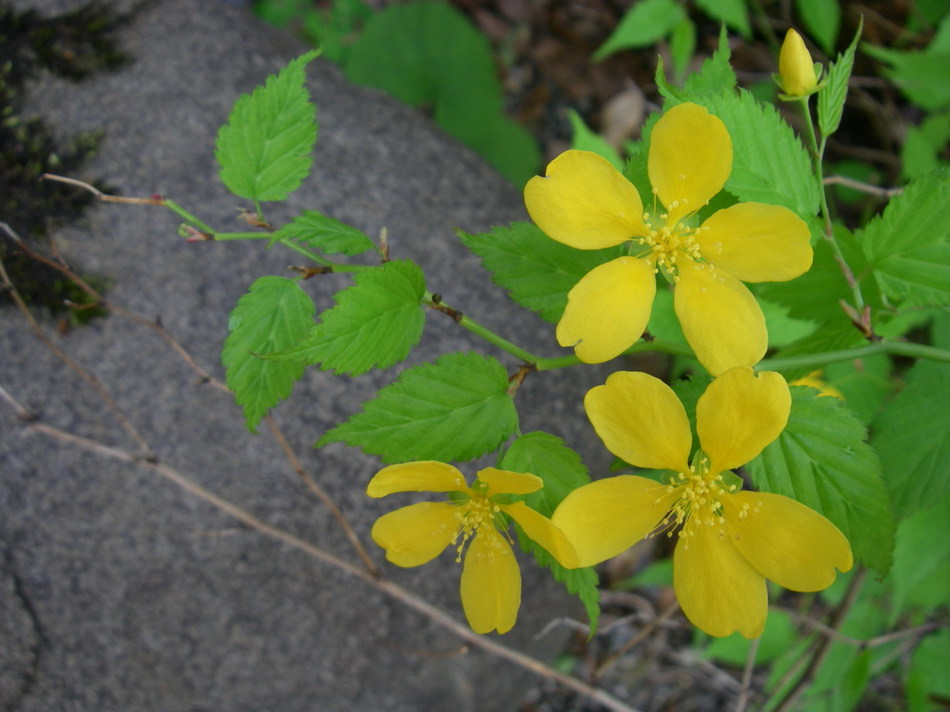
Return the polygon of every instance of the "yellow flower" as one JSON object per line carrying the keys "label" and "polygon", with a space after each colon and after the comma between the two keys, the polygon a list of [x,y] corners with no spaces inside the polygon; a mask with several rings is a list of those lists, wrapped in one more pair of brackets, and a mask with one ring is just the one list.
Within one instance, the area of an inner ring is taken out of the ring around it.
{"label": "yellow flower", "polygon": [[737,630],[746,637],[757,637],[763,630],[767,613],[767,578],[790,590],[815,591],[828,587],[835,579],[835,568],[846,571],[852,567],[851,547],[842,533],[822,515],[789,498],[773,494],[739,491],[741,480],[730,471],[753,459],[782,432],[790,413],[790,390],[781,374],[767,372],[757,375],[748,367],[735,367],[715,379],[697,402],[696,422],[701,448],[690,460],[691,430],[684,407],[666,383],[638,371],[613,373],[603,385],[590,390],[585,399],[585,408],[599,436],[611,452],[637,467],[670,470],[669,485],[639,476],[618,476],[596,481],[570,492],[551,517],[575,547],[581,566],[589,566],[614,556],[662,525],[670,534],[679,526],[674,556],[674,587],[685,616],[710,635],[725,636]]}
{"label": "yellow flower", "polygon": [[576,554],[564,535],[546,518],[520,501],[513,501],[506,495],[522,495],[538,491],[544,482],[535,475],[488,468],[479,471],[473,485],[469,487],[459,469],[441,462],[422,461],[389,466],[379,471],[367,486],[367,495],[376,498],[399,492],[424,491],[452,493],[449,502],[423,502],[410,505],[381,516],[373,526],[371,534],[375,542],[385,549],[387,560],[401,567],[419,566],[432,560],[452,543],[457,547],[459,562],[466,544],[461,581],[461,598],[468,623],[476,633],[506,632],[514,626],[521,599],[521,572],[505,532],[507,524],[501,515],[506,515],[518,523],[527,536],[542,546],[563,565],[572,568],[577,566]]}
{"label": "yellow flower", "polygon": [[818,77],[810,54],[801,36],[793,29],[789,29],[780,51],[779,62],[779,73],[780,85],[785,95],[790,98],[799,98],[814,93],[818,88]]}
{"label": "yellow flower", "polygon": [[580,360],[595,364],[616,357],[640,338],[647,326],[656,289],[655,273],[660,270],[674,285],[674,306],[685,335],[699,360],[714,376],[735,365],[753,365],[761,359],[768,345],[764,314],[743,282],[784,281],[797,277],[809,269],[813,257],[807,225],[785,207],[750,202],[737,204],[714,213],[697,227],[694,214],[722,189],[732,168],[732,141],[722,121],[697,104],[685,103],[669,109],[653,128],[647,168],[653,189],[653,211],[645,212],[638,190],[607,161],[592,152],[567,150],[548,165],[545,177],[533,177],[525,187],[525,204],[534,222],[552,239],[579,249],[599,249],[629,242],[628,254],[597,267],[581,279],[568,294],[568,303],[555,332],[561,346],[572,346]]}
{"label": "yellow flower", "polygon": [[821,396],[826,397],[835,397],[844,400],[843,394],[834,386],[823,380],[823,375],[821,370],[811,372],[807,375],[799,378],[792,381],[790,385],[795,386],[809,386],[819,391]]}

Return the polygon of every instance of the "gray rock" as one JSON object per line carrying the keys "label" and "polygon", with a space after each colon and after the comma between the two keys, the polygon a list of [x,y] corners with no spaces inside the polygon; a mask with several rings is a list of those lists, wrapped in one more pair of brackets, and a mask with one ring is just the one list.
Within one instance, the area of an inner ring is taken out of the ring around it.
{"label": "gray rock", "polygon": [[[514,710],[531,679],[524,671],[475,649],[464,650],[456,637],[362,582],[250,530],[142,467],[131,467],[38,434],[28,435],[9,407],[0,404],[0,532],[3,548],[0,582],[0,706],[17,711],[185,711]],[[218,181],[213,153],[215,134],[235,100],[306,48],[236,9],[206,0],[150,2],[123,31],[122,42],[134,61],[121,71],[76,84],[45,77],[32,91],[32,107],[65,134],[104,128],[106,140],[82,179],[103,179],[124,195],[168,194],[220,229],[238,229],[235,200]],[[519,192],[424,117],[378,93],[350,86],[333,66],[318,60],[308,69],[321,123],[313,176],[290,201],[267,215],[279,223],[303,208],[317,208],[374,234],[387,226],[394,255],[420,262],[434,291],[507,336],[547,356],[558,353],[550,326],[515,310],[455,239],[454,227],[474,231],[525,217]],[[299,483],[265,427],[256,437],[244,432],[240,410],[230,396],[198,383],[195,374],[151,330],[116,315],[59,336],[45,323],[59,345],[101,380],[162,461],[269,522],[351,561],[355,557],[331,516]],[[113,302],[161,321],[198,362],[223,379],[219,356],[230,308],[258,275],[285,273],[294,256],[246,243],[186,243],[176,235],[177,218],[158,207],[98,204],[81,224],[56,230],[59,247],[86,272],[110,277]],[[400,370],[350,380],[311,369],[275,416],[309,472],[336,499],[365,541],[374,518],[405,500],[371,501],[362,490],[380,463],[338,444],[316,452],[310,445]],[[0,385],[54,426],[121,448],[136,448],[91,388],[31,335],[19,313],[0,311]],[[519,395],[523,431],[543,429],[564,437],[598,466],[607,465],[582,415],[581,396],[605,375],[599,371],[531,376]],[[535,637],[553,616],[579,613],[579,606],[527,561],[520,624],[502,642],[549,659],[559,647],[559,636]],[[440,561],[406,571],[384,564],[384,574],[461,618],[457,567],[448,551]],[[441,315],[432,313],[413,364],[459,348],[487,350],[515,370],[516,361],[487,347]],[[333,275],[306,283],[319,306],[326,306],[345,278]],[[16,1],[15,6],[62,10],[71,3]]]}

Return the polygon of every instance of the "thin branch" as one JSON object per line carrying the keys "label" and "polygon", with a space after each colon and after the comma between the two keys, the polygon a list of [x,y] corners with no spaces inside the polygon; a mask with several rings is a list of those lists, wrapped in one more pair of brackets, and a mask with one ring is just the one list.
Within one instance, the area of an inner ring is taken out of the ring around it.
{"label": "thin branch", "polygon": [[342,529],[366,568],[367,572],[373,576],[380,576],[379,570],[362,544],[353,528],[334,500],[309,476],[272,415],[268,415],[265,419],[272,434],[277,441],[298,477],[309,490],[327,507]]}
{"label": "thin branch", "polygon": [[594,674],[597,678],[601,676],[626,653],[645,639],[657,629],[677,611],[679,610],[679,605],[678,601],[674,601],[659,615],[645,625],[643,629],[634,637],[608,656],[596,669]]}
{"label": "thin branch", "polygon": [[[137,430],[125,416],[114,399],[98,378],[90,371],[80,365],[72,359],[54,342],[48,337],[43,329],[33,316],[28,307],[11,280],[4,266],[2,259],[0,259],[0,283],[9,293],[17,307],[28,323],[35,336],[71,369],[88,382],[111,411],[121,426],[136,443],[142,452],[148,457],[155,456],[149,446]],[[12,234],[10,227],[0,222],[0,226]]]}
{"label": "thin branch", "polygon": [[638,712],[608,693],[593,687],[576,678],[560,673],[536,659],[476,633],[447,614],[397,584],[383,579],[281,529],[268,524],[242,508],[204,488],[179,471],[162,463],[145,459],[132,453],[72,434],[52,426],[35,422],[24,425],[28,430],[44,434],[118,461],[144,466],[198,498],[222,511],[263,535],[280,541],[320,561],[359,579],[405,605],[421,613],[468,643],[500,658],[507,660],[532,673],[555,681],[581,695],[588,697],[614,712]]}
{"label": "thin branch", "polygon": [[902,193],[904,189],[900,187],[886,188],[853,179],[846,176],[838,175],[833,175],[824,177],[823,181],[825,185],[838,185],[849,188],[872,195],[889,198]]}
{"label": "thin branch", "polygon": [[744,669],[742,680],[742,685],[736,705],[735,712],[744,712],[748,703],[751,691],[752,680],[758,649],[762,638],[756,638],[751,642]]}
{"label": "thin branch", "polygon": [[[31,249],[17,237],[9,227],[0,223],[28,256],[58,271],[84,291],[96,304],[145,326],[154,331],[197,373],[202,383],[207,383],[224,392],[230,393],[228,386],[202,367],[159,321],[149,319],[115,304],[107,299],[73,270],[69,266],[61,257],[51,258]],[[316,482],[308,475],[274,419],[268,415],[267,421],[273,435],[290,462],[292,468],[305,485],[328,509],[341,526],[345,534],[370,573],[377,574],[378,569],[359,540],[352,527],[338,506]]]}

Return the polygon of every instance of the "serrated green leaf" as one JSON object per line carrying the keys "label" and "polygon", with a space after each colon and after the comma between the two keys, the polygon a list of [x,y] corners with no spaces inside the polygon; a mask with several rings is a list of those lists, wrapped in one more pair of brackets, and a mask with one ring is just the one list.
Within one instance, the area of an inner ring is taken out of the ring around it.
{"label": "serrated green leaf", "polygon": [[821,238],[814,246],[812,267],[798,278],[784,282],[773,282],[757,285],[756,293],[765,299],[788,308],[788,312],[791,317],[825,324],[838,322],[846,318],[839,304],[839,300],[851,301],[853,296],[829,242]]}
{"label": "serrated green leaf", "polygon": [[743,0],[696,0],[696,5],[712,18],[724,23],[741,34],[743,38],[749,39],[751,32],[748,10]]}
{"label": "serrated green leaf", "polygon": [[686,100],[691,101],[697,101],[705,96],[718,94],[735,88],[737,84],[737,78],[731,64],[731,52],[728,36],[724,28],[721,29],[717,50],[704,61],[699,71],[691,74],[687,77],[684,88]]}
{"label": "serrated green leaf", "polygon": [[387,464],[414,460],[467,461],[494,450],[517,429],[518,418],[512,397],[508,393],[508,378],[504,368],[497,360],[472,353],[448,353],[432,363],[414,367],[402,373],[395,383],[381,389],[375,398],[365,403],[362,410],[325,434],[316,445],[321,447],[334,442],[341,442],[378,456]]}
{"label": "serrated green leaf", "polygon": [[229,317],[229,335],[225,341],[222,352],[222,361],[226,369],[226,383],[235,395],[236,402],[243,407],[247,429],[252,432],[269,409],[288,396],[304,369],[304,363],[289,361],[279,362],[260,358],[261,355],[282,351],[300,339],[311,326],[315,309],[312,301],[296,281],[276,276],[266,276],[257,279],[240,299]]}
{"label": "serrated green leaf", "polygon": [[849,539],[856,560],[883,574],[890,568],[895,524],[889,505],[889,497],[881,477],[881,466],[875,451],[865,442],[866,428],[837,398],[818,395],[818,391],[805,387],[792,387],[792,413],[783,433],[746,467],[755,485],[766,491],[791,497],[821,513],[836,525]]}
{"label": "serrated green leaf", "polygon": [[[771,662],[783,654],[799,638],[796,626],[788,612],[780,610],[774,610],[769,612],[761,639],[755,642],[758,646],[755,656],[756,665],[763,665]],[[754,643],[737,632],[724,638],[713,638],[703,651],[703,658],[742,668],[747,661],[750,647]]]}
{"label": "serrated green leaf", "polygon": [[841,8],[837,2],[829,2],[825,0],[796,0],[796,8],[810,36],[814,38],[823,51],[829,55],[833,52],[841,21]]}
{"label": "serrated green leaf", "polygon": [[593,55],[593,60],[598,61],[615,52],[624,49],[650,46],[667,35],[686,15],[682,6],[673,0],[641,0],[630,7],[611,34]]}
{"label": "serrated green leaf", "polygon": [[857,360],[830,364],[824,370],[824,379],[842,394],[849,409],[857,415],[865,424],[870,425],[895,387],[894,381],[890,378],[891,360],[886,354],[881,354]]}
{"label": "serrated green leaf", "polygon": [[534,431],[520,436],[508,447],[499,462],[498,467],[511,471],[531,473],[544,480],[544,486],[541,490],[525,496],[524,500],[528,505],[546,516],[550,516],[554,510],[567,494],[590,481],[587,469],[579,455],[565,444],[560,438],[544,432]]}
{"label": "serrated green leaf", "polygon": [[[524,497],[525,504],[548,517],[568,493],[590,481],[587,470],[578,454],[572,450],[559,438],[544,432],[534,431],[520,436],[509,446],[498,463],[498,467],[512,471],[532,473],[544,480],[544,488]],[[549,569],[556,580],[564,584],[570,593],[579,596],[589,616],[591,636],[595,632],[599,615],[599,592],[597,586],[598,580],[593,568],[565,569],[545,550],[527,537],[520,528],[516,526],[521,547],[532,554],[541,565]]]}
{"label": "serrated green leaf", "polygon": [[279,359],[320,365],[322,369],[355,376],[375,368],[385,368],[403,360],[421,337],[426,317],[420,302],[425,292],[424,276],[420,268],[411,261],[399,259],[358,273],[352,286],[335,295],[337,305],[322,314],[321,321],[305,337],[278,355]]}
{"label": "serrated green leaf", "polygon": [[492,275],[493,282],[506,289],[514,300],[523,306],[536,312],[547,321],[555,323],[559,320],[567,301],[567,294],[576,283],[593,268],[621,255],[619,247],[600,250],[577,250],[550,239],[535,225],[525,222],[516,222],[507,227],[499,226],[486,233],[472,234],[458,231],[459,238],[473,252],[480,257],[484,266]]}
{"label": "serrated green leaf", "polygon": [[[848,91],[849,82],[853,67],[855,53],[862,29],[863,23],[862,19],[854,38],[849,46],[843,54],[839,54],[837,60],[830,64],[825,85],[820,90],[818,94],[818,118],[820,131],[825,138],[834,133],[839,127]],[[828,5],[837,5],[820,1],[814,4]]]}
{"label": "serrated green leaf", "polygon": [[947,473],[950,460],[950,411],[946,408],[950,400],[950,366],[943,363],[921,361],[914,365],[907,375],[905,388],[885,408],[874,421],[872,443],[881,457],[886,481],[893,495],[895,512],[900,516],[910,514],[950,495],[950,478]]}
{"label": "serrated green leaf", "polygon": [[875,218],[856,234],[882,291],[892,299],[909,306],[939,305],[950,303],[950,222],[946,218],[946,207],[950,202],[950,170],[944,169],[928,175],[908,185],[904,192],[893,197],[881,216]]}
{"label": "serrated green leaf", "polygon": [[747,91],[741,90],[737,93],[732,91],[706,97],[698,101],[724,121],[733,142],[733,167],[725,188],[743,201],[753,201],[785,206],[806,219],[818,213],[819,195],[809,155],[792,129],[773,106],[761,104]]}
{"label": "serrated green leaf", "polygon": [[315,49],[291,61],[277,75],[269,77],[263,87],[258,87],[251,95],[242,95],[234,105],[227,122],[218,132],[215,155],[220,166],[219,176],[229,190],[239,196],[256,201],[282,201],[297,188],[310,172],[312,161],[311,153],[317,137],[316,111],[305,85],[305,66],[319,54]]}
{"label": "serrated green leaf", "polygon": [[327,216],[315,210],[305,210],[288,224],[283,226],[275,232],[272,242],[290,240],[315,249],[325,254],[343,254],[351,257],[375,248],[372,240],[359,229]]}
{"label": "serrated green leaf", "polygon": [[908,712],[933,712],[939,708],[934,701],[950,699],[950,678],[946,673],[946,662],[950,657],[950,629],[945,628],[925,637],[913,653],[910,672],[906,681],[906,695],[908,703]]}

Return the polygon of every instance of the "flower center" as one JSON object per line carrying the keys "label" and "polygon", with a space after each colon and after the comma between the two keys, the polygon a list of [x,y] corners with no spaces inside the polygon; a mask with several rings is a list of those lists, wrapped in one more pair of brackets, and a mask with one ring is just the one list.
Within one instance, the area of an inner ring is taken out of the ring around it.
{"label": "flower center", "polygon": [[[656,272],[661,270],[668,281],[675,283],[679,280],[677,261],[682,256],[697,262],[701,260],[700,249],[695,237],[702,227],[691,227],[680,221],[668,225],[669,213],[661,213],[655,216],[644,212],[643,219],[647,229],[647,234],[636,239],[640,244],[648,248],[653,258]],[[668,208],[673,210],[686,201],[674,201]]]}
{"label": "flower center", "polygon": [[487,497],[476,494],[460,507],[456,515],[459,522],[458,530],[452,544],[456,544],[457,552],[456,562],[461,562],[464,546],[478,531],[482,526],[494,527],[496,515],[500,512],[500,508]]}
{"label": "flower center", "polygon": [[[687,546],[689,538],[695,536],[701,527],[718,527],[720,537],[725,536],[724,524],[726,520],[720,499],[738,490],[737,484],[725,484],[722,473],[709,473],[708,468],[708,459],[701,454],[690,466],[689,472],[676,473],[675,478],[667,487],[668,492],[679,491],[679,497],[673,505],[668,515],[667,521],[671,526],[668,536],[672,536],[674,530],[678,527],[678,535]],[[740,518],[747,516],[749,508],[746,504],[740,514]]]}

